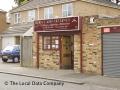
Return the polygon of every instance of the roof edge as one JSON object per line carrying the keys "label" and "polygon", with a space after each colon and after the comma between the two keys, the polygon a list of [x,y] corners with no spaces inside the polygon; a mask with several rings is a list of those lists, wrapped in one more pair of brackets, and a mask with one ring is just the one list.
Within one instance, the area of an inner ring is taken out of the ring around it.
{"label": "roof edge", "polygon": [[112,8],[119,9],[120,9],[120,6],[115,4],[114,3],[115,6],[112,5],[111,7],[110,4],[99,2],[98,2],[91,0],[81,0],[81,1],[90,3],[100,5]]}

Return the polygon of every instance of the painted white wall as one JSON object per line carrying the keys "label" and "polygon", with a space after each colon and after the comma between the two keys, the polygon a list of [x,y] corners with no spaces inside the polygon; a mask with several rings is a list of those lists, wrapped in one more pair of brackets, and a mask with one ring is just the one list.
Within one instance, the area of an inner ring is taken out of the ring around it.
{"label": "painted white wall", "polygon": [[3,50],[6,46],[11,45],[15,45],[15,37],[3,37],[2,40],[2,48]]}

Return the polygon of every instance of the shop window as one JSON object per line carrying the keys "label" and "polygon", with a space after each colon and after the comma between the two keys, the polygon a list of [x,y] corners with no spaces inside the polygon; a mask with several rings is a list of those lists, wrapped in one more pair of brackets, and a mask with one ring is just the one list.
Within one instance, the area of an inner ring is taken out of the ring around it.
{"label": "shop window", "polygon": [[57,36],[44,36],[43,39],[43,49],[46,50],[50,50],[59,49],[59,37]]}

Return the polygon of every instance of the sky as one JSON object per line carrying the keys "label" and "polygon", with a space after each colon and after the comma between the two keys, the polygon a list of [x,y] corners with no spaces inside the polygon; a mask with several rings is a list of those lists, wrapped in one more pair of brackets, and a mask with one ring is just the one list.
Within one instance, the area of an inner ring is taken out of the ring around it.
{"label": "sky", "polygon": [[3,11],[8,11],[12,9],[13,6],[15,6],[14,0],[2,0],[2,2],[0,4],[0,9],[5,10]]}

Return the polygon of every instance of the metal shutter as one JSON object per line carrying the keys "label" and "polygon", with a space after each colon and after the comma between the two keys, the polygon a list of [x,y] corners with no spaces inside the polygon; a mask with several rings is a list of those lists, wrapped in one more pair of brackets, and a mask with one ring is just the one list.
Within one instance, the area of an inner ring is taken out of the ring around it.
{"label": "metal shutter", "polygon": [[111,76],[120,77],[120,33],[111,33],[109,34],[103,34],[103,71],[104,75]]}

